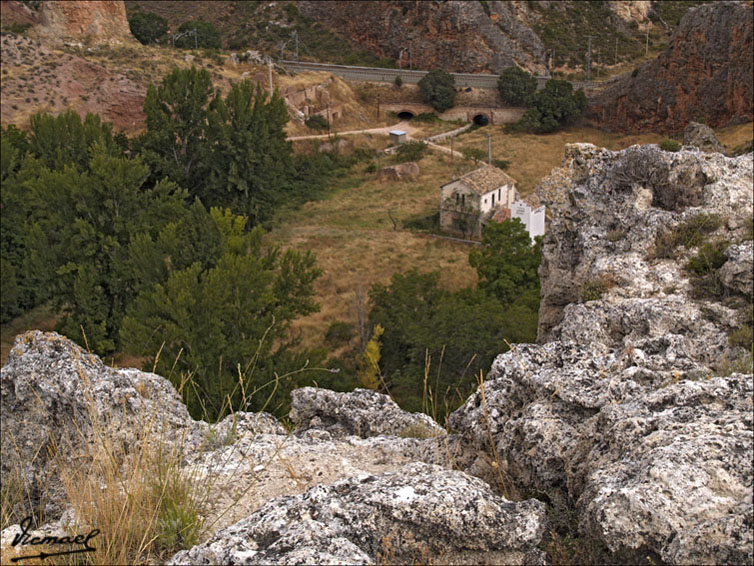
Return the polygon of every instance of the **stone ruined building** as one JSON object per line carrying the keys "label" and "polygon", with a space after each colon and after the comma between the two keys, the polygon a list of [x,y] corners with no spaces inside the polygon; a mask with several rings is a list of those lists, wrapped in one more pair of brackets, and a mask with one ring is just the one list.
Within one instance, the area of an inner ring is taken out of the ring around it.
{"label": "stone ruined building", "polygon": [[465,174],[441,187],[440,227],[443,231],[466,238],[480,239],[484,228],[491,220],[500,221],[511,217],[514,204],[521,198],[515,187],[515,180],[500,169],[490,165],[489,164]]}

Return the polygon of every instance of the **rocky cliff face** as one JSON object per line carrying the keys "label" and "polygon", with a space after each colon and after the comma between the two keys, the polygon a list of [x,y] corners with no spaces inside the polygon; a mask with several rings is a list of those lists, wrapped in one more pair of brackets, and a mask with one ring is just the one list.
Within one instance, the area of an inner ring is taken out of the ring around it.
{"label": "rocky cliff face", "polygon": [[[700,563],[744,563],[752,561],[752,479],[753,436],[751,354],[728,341],[732,332],[751,325],[752,275],[752,153],[734,159],[689,148],[677,153],[664,152],[656,146],[635,146],[618,153],[579,143],[567,147],[564,164],[541,183],[538,193],[553,219],[543,244],[541,338],[543,345],[521,345],[496,360],[483,388],[450,418],[453,429],[472,446],[495,448],[505,472],[525,491],[545,494],[556,510],[574,502],[581,536],[606,548],[618,559],[631,562]],[[686,267],[705,244],[696,238],[702,233],[724,253],[705,277],[715,285],[706,288]],[[484,465],[478,461],[467,468],[484,477]]]}
{"label": "rocky cliff face", "polygon": [[457,72],[500,71],[516,63],[536,74],[544,72],[544,48],[539,38],[518,16],[516,3],[498,1],[480,2],[466,2],[456,1],[442,2],[433,0],[421,2],[390,1],[386,2],[312,1],[299,1],[299,9],[307,16],[324,23],[357,44],[380,56],[397,60],[402,49],[406,49],[401,60],[408,69],[409,45],[414,68],[430,69],[435,67]]}
{"label": "rocky cliff face", "polygon": [[591,101],[589,115],[597,124],[625,131],[682,131],[689,121],[704,119],[709,126],[716,127],[735,121],[751,121],[754,117],[754,93],[753,62],[754,58],[753,15],[751,4],[736,2],[713,2],[690,11],[682,20],[665,51],[656,59],[645,64],[633,73],[622,76]]}
{"label": "rocky cliff face", "polygon": [[52,0],[39,3],[39,23],[35,29],[36,34],[42,39],[55,43],[68,42],[84,43],[90,45],[127,43],[135,41],[130,32],[124,2],[120,0],[84,1],[61,1]]}

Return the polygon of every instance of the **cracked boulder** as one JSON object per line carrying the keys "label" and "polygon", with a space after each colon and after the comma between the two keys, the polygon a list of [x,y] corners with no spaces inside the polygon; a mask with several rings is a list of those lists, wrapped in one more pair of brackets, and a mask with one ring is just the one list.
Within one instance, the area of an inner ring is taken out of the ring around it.
{"label": "cracked boulder", "polygon": [[218,532],[206,542],[173,556],[170,564],[323,564],[415,563],[431,561],[440,563],[544,564],[544,555],[538,548],[546,527],[544,504],[536,499],[515,503],[494,494],[486,483],[460,472],[422,463],[415,463],[383,475],[362,475],[327,486],[316,486],[301,495],[278,498],[270,501],[250,516]]}

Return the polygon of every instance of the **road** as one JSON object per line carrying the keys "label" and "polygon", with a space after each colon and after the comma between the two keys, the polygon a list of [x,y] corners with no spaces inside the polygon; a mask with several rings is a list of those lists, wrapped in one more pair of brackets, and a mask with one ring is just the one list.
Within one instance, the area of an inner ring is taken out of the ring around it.
{"label": "road", "polygon": [[[292,72],[320,71],[329,72],[337,76],[352,80],[393,83],[399,75],[405,84],[417,84],[429,71],[401,69],[389,69],[316,63],[284,60],[279,63]],[[455,83],[457,87],[488,88],[497,88],[497,81],[500,75],[490,74],[450,73],[455,79]],[[537,76],[539,90],[543,88],[549,77]],[[583,82],[572,82],[574,89],[584,88],[588,85]],[[598,83],[592,81],[591,85],[595,87]]]}

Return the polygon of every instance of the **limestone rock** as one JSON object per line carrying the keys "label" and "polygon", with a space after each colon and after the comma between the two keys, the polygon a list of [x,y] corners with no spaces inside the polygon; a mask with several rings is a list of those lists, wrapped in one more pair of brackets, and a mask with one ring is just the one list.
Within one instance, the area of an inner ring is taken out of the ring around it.
{"label": "limestone rock", "polygon": [[409,162],[381,168],[379,172],[380,178],[394,181],[411,180],[416,178],[420,174],[420,169],[417,163],[413,162]]}
{"label": "limestone rock", "polygon": [[[493,479],[497,467],[524,492],[544,492],[555,507],[576,511],[584,540],[598,542],[623,561],[683,563],[751,563],[753,513],[751,460],[754,456],[752,407],[753,375],[719,376],[723,360],[735,353],[728,343],[729,333],[740,325],[740,306],[751,300],[752,242],[747,228],[753,212],[752,155],[730,158],[686,148],[674,154],[649,145],[614,152],[583,144],[568,145],[563,166],[541,182],[538,193],[553,217],[543,245],[540,345],[515,345],[511,351],[497,358],[482,388],[448,419],[457,441],[467,446],[460,468]],[[730,292],[725,301],[694,297],[685,264],[698,250],[688,240],[660,256],[654,254],[659,237],[700,214],[717,216],[720,224],[708,238],[739,242],[727,247],[727,261],[717,275]],[[495,454],[495,467],[473,453]]]}
{"label": "limestone rock", "polygon": [[491,441],[505,473],[518,482],[521,489],[544,493],[557,505],[576,500],[581,529],[586,538],[599,540],[612,551],[639,561],[648,553],[670,563],[685,562],[684,557],[703,557],[701,562],[746,562],[751,553],[752,481],[752,376],[739,374],[696,382],[685,368],[694,367],[687,354],[677,349],[681,336],[643,342],[641,348],[620,352],[604,348],[557,341],[541,345],[520,345],[496,359],[484,385],[484,398],[479,390],[450,419],[450,426],[477,449],[491,451]]}
{"label": "limestone rock", "polygon": [[591,449],[576,456],[574,472],[585,484],[579,500],[582,531],[589,536],[600,539],[611,549],[650,549],[658,553],[664,562],[672,564],[697,563],[750,564],[754,558],[754,505],[752,501],[753,475],[751,464],[754,454],[752,439],[752,375],[735,374],[729,377],[698,381],[683,381],[619,404],[607,406],[583,428]]}
{"label": "limestone rock", "polygon": [[297,433],[313,429],[323,430],[335,437],[354,435],[361,438],[380,436],[394,436],[428,438],[444,435],[446,431],[430,417],[421,413],[409,413],[403,410],[388,396],[368,389],[357,389],[349,393],[342,393],[310,387],[293,390],[290,418],[297,428]]}
{"label": "limestone rock", "polygon": [[721,281],[727,288],[747,296],[751,299],[754,294],[754,282],[753,278],[754,266],[754,241],[750,240],[744,243],[731,245],[726,251],[728,261],[720,268],[719,273]]}
{"label": "limestone rock", "polygon": [[695,122],[690,122],[685,128],[683,136],[683,145],[692,146],[696,147],[707,153],[715,152],[727,154],[726,150],[717,138],[714,132],[709,126]]}
{"label": "limestone rock", "polygon": [[187,551],[178,552],[171,560],[172,564],[214,564],[223,563],[268,564],[328,563],[333,564],[368,564],[382,561],[423,562],[429,557],[439,557],[439,562],[468,563],[482,560],[500,564],[544,563],[543,553],[537,548],[545,529],[544,504],[536,500],[513,503],[495,495],[485,483],[463,473],[416,462],[390,474],[354,477],[329,486],[317,486],[298,496],[278,498],[268,502],[254,514],[217,533],[209,540]]}
{"label": "limestone rock", "polygon": [[[543,257],[540,273],[542,285],[538,340],[590,340],[599,335],[599,341],[614,347],[625,347],[632,340],[646,331],[652,337],[666,333],[686,335],[688,351],[706,363],[718,362],[725,354],[724,335],[730,331],[734,312],[721,310],[718,322],[705,320],[706,305],[690,299],[690,281],[684,265],[695,251],[679,245],[672,258],[652,258],[657,238],[699,214],[714,214],[726,222],[709,239],[719,238],[734,242],[746,237],[746,226],[753,213],[752,154],[733,158],[687,149],[674,153],[665,152],[652,145],[631,147],[618,153],[586,144],[567,145],[562,167],[540,182],[537,193],[553,218],[543,245]],[[713,349],[701,346],[709,341]],[[570,312],[572,323],[565,319]]]}
{"label": "limestone rock", "polygon": [[167,442],[180,441],[188,448],[197,448],[202,442],[204,427],[192,419],[173,386],[163,377],[133,369],[116,369],[105,366],[100,359],[58,334],[30,331],[18,337],[0,374],[2,438],[2,476],[4,486],[11,476],[20,478],[30,493],[25,503],[29,508],[17,511],[20,516],[30,514],[32,509],[42,507],[48,519],[58,517],[66,504],[63,488],[58,475],[58,463],[50,451],[52,449],[65,458],[78,456],[83,445],[93,441],[94,430],[106,431],[126,449],[135,442],[147,442],[142,433],[148,428]]}

